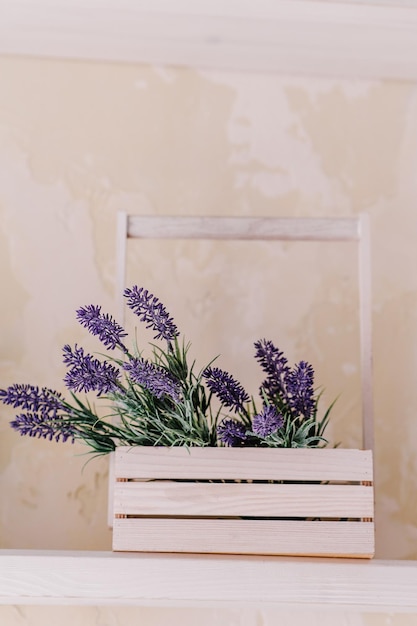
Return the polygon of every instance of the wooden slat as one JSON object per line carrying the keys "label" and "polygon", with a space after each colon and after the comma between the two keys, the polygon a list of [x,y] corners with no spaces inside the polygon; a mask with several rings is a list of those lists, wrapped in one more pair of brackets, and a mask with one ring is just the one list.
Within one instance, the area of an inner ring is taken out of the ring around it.
{"label": "wooden slat", "polygon": [[267,484],[235,483],[190,483],[162,481],[151,482],[119,482],[115,483],[114,502],[114,514],[177,516],[185,515],[196,516],[253,516],[276,517],[348,517],[352,518],[373,517],[373,489],[367,486],[355,485]]}
{"label": "wooden slat", "polygon": [[229,520],[208,520],[136,519],[116,519],[114,523],[113,549],[117,551],[168,552],[196,552],[203,553],[301,555],[365,557],[370,558],[374,553],[374,523],[344,522]]}
{"label": "wooden slat", "polygon": [[[124,293],[126,272],[127,250],[127,237],[128,217],[126,212],[119,211],[117,215],[116,234],[116,279],[115,290],[116,296],[117,322],[123,326],[125,321],[125,308]],[[114,475],[114,455],[109,455],[109,478],[108,499],[107,522],[110,528],[113,522],[113,497]]]}
{"label": "wooden slat", "polygon": [[126,212],[119,212],[117,215],[116,240],[116,283],[115,288],[117,303],[118,320],[120,324],[124,325],[125,311],[125,303],[123,293],[124,293],[126,272],[126,254],[128,231],[128,217]]}
{"label": "wooden slat", "polygon": [[362,404],[362,444],[365,449],[374,449],[373,401],[372,324],[372,297],[370,231],[369,215],[361,214],[359,225],[360,229],[359,254],[359,296],[360,348]]}
{"label": "wooden slat", "polygon": [[181,447],[118,447],[115,453],[115,479],[125,478],[130,479],[206,479],[278,480],[341,481],[373,481],[372,452],[352,449],[303,449],[215,448],[194,447],[189,449]]}
{"label": "wooden slat", "polygon": [[128,220],[128,236],[132,238],[179,239],[226,239],[249,240],[289,240],[298,241],[302,240],[319,241],[329,240],[336,241],[359,240],[359,228],[357,218],[310,218],[228,217],[147,216],[129,215]]}

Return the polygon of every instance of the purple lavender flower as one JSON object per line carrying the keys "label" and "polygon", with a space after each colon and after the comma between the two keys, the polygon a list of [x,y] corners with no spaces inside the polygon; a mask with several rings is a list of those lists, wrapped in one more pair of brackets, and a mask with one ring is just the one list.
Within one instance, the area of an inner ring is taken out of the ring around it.
{"label": "purple lavender flower", "polygon": [[19,415],[9,424],[22,435],[28,435],[32,437],[39,437],[66,441],[69,437],[74,441],[75,432],[73,426],[64,420],[62,415],[57,413],[65,409],[60,393],[47,388],[38,389],[39,387],[27,384],[15,384],[4,390],[0,390],[0,397],[4,404],[17,408],[21,407],[28,412]]}
{"label": "purple lavender flower", "polygon": [[57,414],[57,411],[64,409],[61,399],[61,394],[45,387],[41,389],[37,386],[26,384],[15,384],[4,390],[0,390],[0,398],[4,404],[9,405],[15,408],[21,407],[26,410],[36,412],[40,411],[53,416]]}
{"label": "purple lavender flower", "polygon": [[88,354],[84,354],[83,348],[75,346],[73,351],[69,345],[65,345],[63,349],[64,358],[63,361],[70,369],[65,376],[64,381],[68,389],[77,392],[83,392],[96,391],[98,396],[117,390],[120,373],[118,369],[107,362],[101,362]]}
{"label": "purple lavender flower", "polygon": [[121,339],[128,335],[125,331],[110,315],[101,313],[101,306],[89,305],[76,310],[77,320],[92,334],[99,337],[100,341],[108,348],[112,350],[117,347],[127,354],[128,351]]}
{"label": "purple lavender flower", "polygon": [[10,422],[11,427],[22,435],[27,435],[31,437],[35,437],[58,441],[62,440],[64,442],[71,438],[73,444],[76,432],[72,424],[62,418],[52,418],[45,413],[37,413],[27,412],[29,413],[17,415],[14,421]]}
{"label": "purple lavender flower", "polygon": [[252,426],[253,432],[260,437],[264,438],[274,433],[284,425],[284,419],[282,415],[278,413],[277,409],[272,405],[266,405],[263,409],[262,413],[255,415],[253,419]]}
{"label": "purple lavender flower", "polygon": [[206,378],[208,387],[219,399],[224,406],[230,408],[236,412],[242,411],[245,412],[244,403],[249,401],[250,398],[240,383],[233,378],[230,374],[218,368],[207,367],[202,375]]}
{"label": "purple lavender flower", "polygon": [[146,388],[155,397],[160,398],[166,395],[170,396],[174,401],[179,402],[180,386],[178,381],[171,376],[169,372],[149,361],[147,361],[142,358],[132,358],[129,363],[124,363],[124,368],[128,373],[130,377],[133,381]]}
{"label": "purple lavender flower", "polygon": [[263,391],[270,399],[277,395],[286,397],[286,391],[284,381],[286,375],[289,371],[288,362],[282,351],[279,350],[271,341],[263,339],[254,343],[256,350],[255,356],[265,373],[267,373],[267,378],[263,382],[260,389],[261,395]]}
{"label": "purple lavender flower", "polygon": [[269,340],[262,339],[257,341],[254,345],[256,349],[255,357],[258,361],[263,369],[268,375],[273,376],[289,369],[287,365],[287,360],[282,352]]}
{"label": "purple lavender flower", "polygon": [[300,361],[293,369],[286,374],[285,381],[288,394],[290,407],[298,414],[302,414],[306,418],[310,417],[314,407],[314,370],[311,365],[304,361]]}
{"label": "purple lavender flower", "polygon": [[176,326],[163,305],[159,300],[145,289],[141,287],[141,289],[134,285],[132,289],[126,288],[123,295],[127,298],[127,305],[131,308],[141,321],[146,323],[146,328],[152,328],[157,334],[153,337],[156,339],[162,338],[169,342],[173,341],[179,334]]}
{"label": "purple lavender flower", "polygon": [[241,423],[233,419],[224,419],[219,425],[217,429],[218,436],[220,440],[224,443],[229,446],[238,446],[243,444],[247,438],[245,426]]}

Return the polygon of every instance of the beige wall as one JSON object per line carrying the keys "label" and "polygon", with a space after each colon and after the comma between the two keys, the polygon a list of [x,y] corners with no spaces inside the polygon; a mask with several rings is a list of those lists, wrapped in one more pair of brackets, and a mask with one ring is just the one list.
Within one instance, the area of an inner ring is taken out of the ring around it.
{"label": "beige wall", "polygon": [[[417,385],[417,246],[417,88],[413,84],[348,81],[207,72],[152,67],[3,58],[0,62],[0,387],[21,381],[62,389],[61,346],[77,341],[93,351],[101,348],[76,325],[75,308],[92,302],[115,314],[115,216],[119,209],[141,214],[312,216],[349,216],[365,210],[371,217],[372,237],[375,378],[377,553],[380,558],[417,559],[415,497],[417,482]],[[170,243],[136,243],[129,248],[129,284],[145,285],[160,296],[192,344],[200,365],[220,352],[219,366],[229,368],[255,395],[261,378],[253,362],[252,342],[264,335],[286,350],[291,361],[306,357],[316,366],[317,382],[326,388],[326,401],[341,393],[332,423],[331,438],[348,447],[360,445],[358,360],[354,249],[351,245]],[[13,412],[0,408],[0,548],[110,549],[111,536],[106,524],[107,460],[86,461],[84,447],[20,438],[7,426]],[[145,624],[182,623],[274,624],[278,616],[269,612],[221,612],[72,608],[61,615],[58,608],[2,608],[0,616],[7,625],[51,622],[110,625],[135,623],[139,616]],[[339,624],[412,624],[411,617],[337,616]],[[326,616],[317,616],[317,623],[326,624]]]}

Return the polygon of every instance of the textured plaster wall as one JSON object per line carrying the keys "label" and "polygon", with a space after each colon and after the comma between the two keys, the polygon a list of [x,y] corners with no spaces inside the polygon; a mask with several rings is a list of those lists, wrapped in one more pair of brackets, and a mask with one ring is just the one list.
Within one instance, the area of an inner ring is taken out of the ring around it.
{"label": "textured plaster wall", "polygon": [[[118,209],[140,214],[308,216],[349,216],[365,210],[371,217],[374,321],[377,549],[379,558],[417,559],[415,495],[417,486],[417,385],[417,246],[417,87],[411,84],[351,81],[205,72],[183,69],[1,58],[0,73],[0,387],[22,381],[63,390],[61,348],[66,343],[80,343],[93,352],[101,349],[75,322],[75,308],[92,302],[115,315],[115,220]],[[179,241],[168,244],[130,242],[128,283],[147,286],[161,298],[185,334],[201,366],[220,352],[219,366],[229,369],[255,395],[261,378],[253,358],[253,340],[268,337],[285,350],[291,362],[305,357],[315,365],[318,383],[326,388],[325,403],[340,394],[329,434],[348,447],[360,445],[360,401],[355,248],[349,244],[285,244],[190,242]],[[107,460],[97,458],[86,465],[85,447],[21,438],[7,426],[14,413],[1,406],[0,411],[0,548],[110,549],[111,535],[106,523],[107,489]],[[275,624],[279,613],[268,611],[125,609],[0,607],[0,623],[15,625],[55,623],[108,625],[181,623],[263,625]],[[321,624],[399,625],[414,624],[413,617],[325,614],[307,617]],[[281,623],[306,623],[306,614],[280,614]]]}

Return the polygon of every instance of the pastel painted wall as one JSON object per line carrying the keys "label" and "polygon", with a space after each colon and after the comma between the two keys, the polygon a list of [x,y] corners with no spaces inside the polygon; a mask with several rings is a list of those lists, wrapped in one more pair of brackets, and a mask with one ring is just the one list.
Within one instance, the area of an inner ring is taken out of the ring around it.
{"label": "pastel painted wall", "polygon": [[[95,352],[101,347],[75,323],[75,309],[94,302],[115,315],[115,222],[118,209],[140,214],[307,216],[349,216],[365,210],[370,216],[372,232],[375,432],[377,552],[379,558],[417,559],[417,518],[415,508],[417,481],[417,272],[417,178],[417,87],[413,84],[368,82],[209,72],[156,67],[2,58],[0,69],[0,388],[19,381],[63,389],[62,345],[76,342]],[[254,395],[261,379],[253,358],[253,341],[268,337],[285,350],[292,362],[304,357],[315,365],[318,384],[325,386],[325,403],[340,394],[329,434],[349,448],[360,445],[360,401],[355,248],[349,244],[286,244],[190,242],[130,242],[128,283],[146,286],[161,298],[192,345],[200,366],[220,352],[219,366],[231,370]],[[21,438],[7,426],[14,413],[5,407],[0,408],[0,548],[111,549],[111,535],[106,522],[107,490],[107,460],[89,461],[84,447]],[[276,624],[277,613],[269,611],[58,608],[1,607],[0,622],[9,625],[56,623],[106,625],[181,623],[263,625]],[[349,625],[412,624],[416,617],[340,615],[336,622]],[[280,613],[281,623],[305,623],[306,614],[296,617]],[[327,613],[308,618],[325,625],[333,615]]]}

